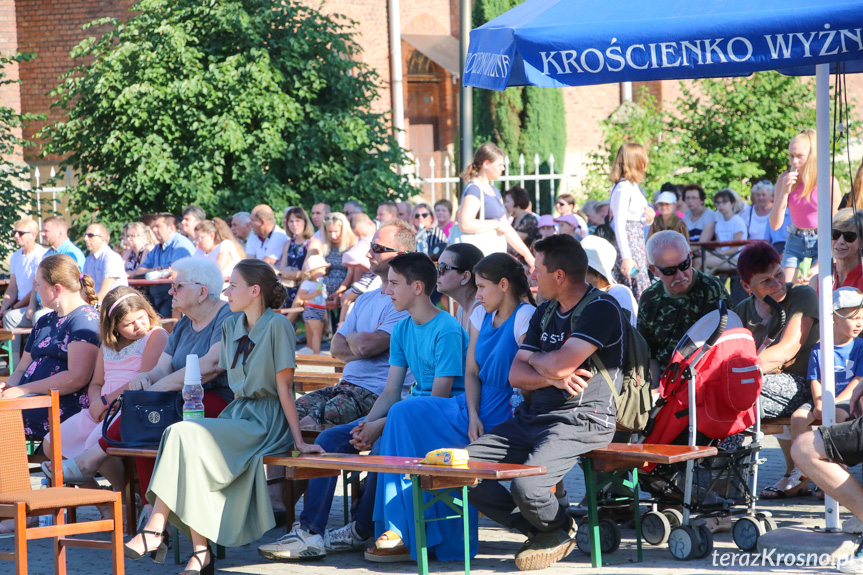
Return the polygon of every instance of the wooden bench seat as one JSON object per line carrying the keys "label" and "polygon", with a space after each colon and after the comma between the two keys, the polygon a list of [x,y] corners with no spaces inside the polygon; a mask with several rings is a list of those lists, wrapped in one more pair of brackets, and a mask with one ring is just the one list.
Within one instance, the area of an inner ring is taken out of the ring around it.
{"label": "wooden bench seat", "polygon": [[[428,575],[428,558],[425,535],[425,510],[437,500],[444,501],[462,517],[466,534],[469,528],[469,515],[466,511],[467,503],[467,487],[475,484],[480,480],[509,480],[520,477],[546,474],[545,467],[500,463],[470,462],[465,466],[452,467],[422,464],[420,459],[411,457],[359,455],[346,454],[300,455],[286,454],[264,457],[265,465],[285,465],[288,477],[292,479],[305,479],[338,475],[344,471],[390,473],[410,476],[412,481],[413,508],[421,510],[414,519],[417,526],[415,533],[419,575]],[[423,498],[423,491],[435,491],[435,498],[427,505]],[[465,541],[465,573],[469,573],[469,542]]]}
{"label": "wooden bench seat", "polygon": [[[786,417],[784,418],[766,418],[761,420],[761,432],[766,435],[773,435],[782,433],[783,429],[783,426],[790,426],[790,417]],[[814,421],[809,425],[813,426],[820,426],[822,423],[820,419]]]}
{"label": "wooden bench seat", "polygon": [[294,374],[294,394],[306,393],[337,385],[341,380],[341,376],[345,363],[328,355],[317,355],[297,354],[296,358],[297,368]]}
{"label": "wooden bench seat", "polygon": [[[585,479],[588,508],[588,532],[590,539],[590,551],[592,567],[602,567],[597,494],[605,484],[613,484],[624,489],[634,502],[635,510],[637,562],[643,561],[641,522],[639,507],[638,470],[650,464],[672,464],[714,456],[719,452],[716,447],[611,443],[605,448],[594,450],[581,456]],[[601,483],[598,482],[597,475],[601,472],[610,474]],[[626,476],[632,474],[631,480]]]}

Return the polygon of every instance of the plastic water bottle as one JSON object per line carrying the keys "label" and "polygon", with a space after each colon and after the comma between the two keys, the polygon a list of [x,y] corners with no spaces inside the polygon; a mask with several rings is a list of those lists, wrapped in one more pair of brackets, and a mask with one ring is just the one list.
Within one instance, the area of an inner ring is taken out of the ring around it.
{"label": "plastic water bottle", "polygon": [[634,266],[630,271],[629,273],[630,277],[634,277],[633,278],[637,276],[639,272],[639,268],[636,266]]}
{"label": "plastic water bottle", "polygon": [[316,284],[316,290],[320,293],[313,300],[312,302],[315,306],[324,307],[326,306],[327,295],[327,290],[326,286],[323,281],[322,278],[318,278]]}
{"label": "plastic water bottle", "polygon": [[184,400],[183,409],[183,420],[195,420],[204,418],[204,407],[202,402],[204,395],[204,391],[201,382],[199,359],[196,354],[188,354],[187,358],[182,396]]}
{"label": "plastic water bottle", "polygon": [[424,226],[420,225],[418,229],[418,233],[416,237],[416,253],[428,253],[428,247],[427,236],[424,232]]}
{"label": "plastic water bottle", "polygon": [[517,408],[520,404],[524,402],[524,397],[520,389],[514,389],[511,398],[510,402],[511,408],[511,413],[513,416]]}
{"label": "plastic water bottle", "polygon": [[[53,518],[51,514],[47,515],[43,515],[39,516],[38,521],[39,527],[43,527],[53,525]],[[50,487],[50,481],[47,477],[43,477],[41,481],[41,485],[40,489],[45,489]]]}

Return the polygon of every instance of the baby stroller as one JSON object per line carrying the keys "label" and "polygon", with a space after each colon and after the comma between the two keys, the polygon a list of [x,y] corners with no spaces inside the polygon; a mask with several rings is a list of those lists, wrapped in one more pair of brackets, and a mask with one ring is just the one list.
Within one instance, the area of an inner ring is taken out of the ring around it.
{"label": "baby stroller", "polygon": [[[761,389],[760,365],[754,339],[736,314],[727,310],[724,302],[720,302],[719,309],[707,315],[690,328],[675,348],[671,362],[663,374],[659,386],[660,397],[643,441],[649,444],[719,445],[720,453],[713,457],[677,465],[658,465],[639,476],[641,488],[652,495],[652,508],[642,519],[642,536],[649,544],[658,545],[667,542],[673,557],[682,560],[707,557],[713,550],[713,536],[704,519],[740,515],[733,528],[734,542],[744,551],[754,550],[759,536],[776,527],[768,513],[756,513],[757,470],[761,439],[758,399]],[[731,437],[753,427],[751,443],[742,447],[742,437]],[[682,506],[682,514],[674,507]]]}

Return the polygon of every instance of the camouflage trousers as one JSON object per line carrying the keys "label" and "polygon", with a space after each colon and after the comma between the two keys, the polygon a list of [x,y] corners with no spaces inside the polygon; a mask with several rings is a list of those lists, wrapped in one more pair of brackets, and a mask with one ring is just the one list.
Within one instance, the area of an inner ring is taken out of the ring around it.
{"label": "camouflage trousers", "polygon": [[327,424],[340,425],[349,423],[367,415],[376,400],[378,395],[362,387],[343,381],[338,385],[314,391],[298,398],[296,404],[299,420],[307,416],[319,424]]}

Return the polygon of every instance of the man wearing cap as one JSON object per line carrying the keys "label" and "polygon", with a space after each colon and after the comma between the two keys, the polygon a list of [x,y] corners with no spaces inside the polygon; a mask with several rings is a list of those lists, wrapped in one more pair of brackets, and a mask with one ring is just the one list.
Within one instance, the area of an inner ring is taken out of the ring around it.
{"label": "man wearing cap", "polygon": [[675,213],[675,208],[677,200],[676,194],[666,191],[659,194],[655,202],[656,206],[657,216],[649,228],[648,239],[656,233],[661,231],[668,230],[674,231],[679,233],[685,237],[688,237],[688,229],[686,225]]}
{"label": "man wearing cap", "polygon": [[675,231],[665,230],[651,236],[646,244],[650,272],[661,281],[654,283],[643,292],[639,302],[637,327],[649,345],[651,356],[651,372],[656,381],[668,364],[678,342],[691,326],[706,314],[716,309],[720,298],[731,308],[730,296],[722,283],[715,277],[706,275],[693,267],[689,244],[685,236]]}
{"label": "man wearing cap", "polygon": [[[816,430],[803,433],[795,441],[791,449],[792,458],[804,476],[854,514],[858,521],[863,521],[863,487],[847,469],[863,462],[863,419],[861,415],[861,399],[863,395],[863,385],[858,384],[854,388],[849,401],[852,420],[830,426],[820,426]],[[834,328],[835,343],[834,354],[837,382],[837,395],[839,395],[840,376],[847,381],[851,375],[857,376],[861,368],[852,360],[856,355],[852,348],[861,341],[857,338],[863,326],[863,293],[852,287],[843,287],[833,292]],[[849,573],[863,573],[863,537],[862,535],[852,556],[839,559],[837,565],[840,572]],[[813,360],[817,367],[818,351],[817,345],[811,353],[809,372],[813,371]],[[840,337],[840,328],[847,333]],[[855,383],[852,379],[848,384],[849,388]],[[848,352],[843,354],[843,348],[848,348]]]}

